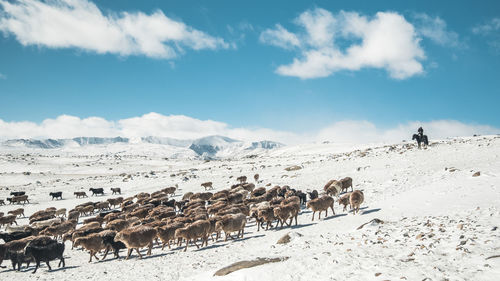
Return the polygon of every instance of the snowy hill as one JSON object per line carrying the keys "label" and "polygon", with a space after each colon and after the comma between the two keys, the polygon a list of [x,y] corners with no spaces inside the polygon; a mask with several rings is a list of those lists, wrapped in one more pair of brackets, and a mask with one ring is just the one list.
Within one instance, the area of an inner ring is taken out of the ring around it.
{"label": "snowy hill", "polygon": [[279,143],[270,141],[246,142],[241,141],[222,136],[209,136],[193,140],[181,140],[172,138],[147,136],[137,139],[132,139],[120,137],[109,138],[91,137],[80,137],[69,139],[19,139],[7,140],[0,145],[7,149],[22,149],[27,148],[37,150],[56,149],[60,149],[67,152],[78,153],[80,148],[85,148],[85,151],[94,150],[97,152],[138,151],[148,154],[156,154],[160,153],[169,158],[189,158],[196,157],[204,159],[211,159],[227,157],[238,157],[282,147],[283,145]]}

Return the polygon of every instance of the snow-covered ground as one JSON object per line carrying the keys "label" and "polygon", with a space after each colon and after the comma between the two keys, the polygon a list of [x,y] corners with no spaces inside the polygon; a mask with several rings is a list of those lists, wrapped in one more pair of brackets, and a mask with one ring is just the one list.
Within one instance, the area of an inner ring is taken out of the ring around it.
{"label": "snow-covered ground", "polygon": [[[20,273],[12,271],[9,263],[4,261],[8,268],[0,269],[0,280],[12,280],[16,278],[44,280],[78,280],[104,278],[109,280],[379,280],[497,280],[500,276],[500,258],[486,258],[500,254],[500,181],[500,136],[488,136],[442,140],[432,144],[428,149],[408,148],[406,143],[387,145],[310,144],[258,151],[255,158],[244,157],[210,161],[168,158],[154,145],[145,145],[132,151],[85,148],[67,150],[49,149],[0,149],[0,199],[5,199],[11,191],[26,191],[32,203],[24,206],[27,215],[50,206],[70,208],[89,199],[74,199],[73,191],[87,191],[91,187],[104,187],[107,193],[101,200],[113,197],[109,189],[120,186],[125,197],[144,191],[151,192],[178,183],[177,200],[187,191],[202,191],[201,182],[212,181],[216,190],[224,189],[235,183],[236,176],[247,175],[250,179],[258,172],[263,184],[286,185],[303,190],[320,189],[330,179],[348,176],[353,178],[355,188],[364,191],[365,199],[360,216],[344,212],[335,202],[336,215],[311,222],[312,213],[304,208],[301,213],[298,226],[258,232],[254,222],[248,222],[244,239],[225,242],[209,242],[209,246],[198,250],[192,246],[185,252],[154,247],[152,256],[139,260],[135,255],[129,260],[108,258],[104,261],[88,263],[88,252],[66,248],[66,268],[49,272],[44,265],[34,276],[26,271]],[[214,272],[232,263],[258,257],[290,257],[285,261],[241,270],[222,277],[213,277]],[[63,191],[64,200],[52,202],[48,194],[53,191]],[[276,244],[279,238],[291,232],[292,240],[286,244]],[[384,223],[371,223],[358,230],[359,226],[375,218],[381,219]],[[302,169],[289,172],[284,168],[298,164]],[[0,212],[6,212],[18,206],[0,206]],[[18,224],[26,224],[28,219],[19,219]],[[479,171],[480,177],[471,176]]]}

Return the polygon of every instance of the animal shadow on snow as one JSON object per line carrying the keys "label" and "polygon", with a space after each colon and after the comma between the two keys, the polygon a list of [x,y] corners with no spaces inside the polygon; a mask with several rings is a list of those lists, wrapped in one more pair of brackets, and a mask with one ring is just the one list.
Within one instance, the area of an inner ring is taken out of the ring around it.
{"label": "animal shadow on snow", "polygon": [[380,211],[382,209],[378,208],[373,208],[375,209],[365,210],[364,210],[360,213],[363,215],[371,213]]}
{"label": "animal shadow on snow", "polygon": [[329,216],[321,220],[328,220],[340,217],[347,216],[347,214],[343,213],[339,214],[338,214],[331,216]]}
{"label": "animal shadow on snow", "polygon": [[[304,224],[294,225],[288,228],[295,229],[299,229],[301,228],[310,226],[315,224],[317,223],[307,223],[309,224]],[[281,230],[279,227],[277,230]],[[285,229],[285,228],[286,227],[282,228]]]}

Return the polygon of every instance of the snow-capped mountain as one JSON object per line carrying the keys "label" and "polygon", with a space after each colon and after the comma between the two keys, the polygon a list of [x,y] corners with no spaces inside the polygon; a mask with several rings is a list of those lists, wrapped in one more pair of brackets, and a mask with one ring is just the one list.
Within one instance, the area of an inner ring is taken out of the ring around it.
{"label": "snow-capped mountain", "polygon": [[165,156],[178,158],[187,157],[196,157],[206,159],[223,158],[243,156],[282,147],[283,144],[271,141],[246,142],[222,136],[209,136],[193,140],[182,140],[173,138],[148,136],[137,139],[132,139],[120,137],[109,138],[93,137],[80,137],[69,139],[16,139],[4,141],[1,145],[6,148],[52,149],[64,149],[76,152],[81,148],[86,147],[86,149],[93,148],[108,151],[120,151],[124,150],[125,146],[138,150],[154,150],[154,147],[158,148],[159,153],[168,154]]}

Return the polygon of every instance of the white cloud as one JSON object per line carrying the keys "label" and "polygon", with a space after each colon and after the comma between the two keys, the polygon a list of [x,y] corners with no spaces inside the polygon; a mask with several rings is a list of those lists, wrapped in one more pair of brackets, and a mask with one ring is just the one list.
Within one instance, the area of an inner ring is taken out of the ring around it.
{"label": "white cloud", "polygon": [[277,24],[274,29],[267,29],[260,34],[259,40],[263,43],[272,45],[286,49],[290,49],[294,47],[297,47],[301,44],[297,36],[283,28],[281,25]]}
{"label": "white cloud", "polygon": [[477,25],[472,29],[472,31],[473,33],[483,35],[487,35],[493,32],[500,30],[500,18],[494,18],[483,24]]}
{"label": "white cloud", "polygon": [[273,140],[288,144],[329,141],[339,142],[358,143],[398,142],[404,139],[409,139],[419,126],[423,126],[424,132],[432,139],[437,139],[455,136],[470,136],[474,134],[495,134],[500,133],[500,129],[486,125],[468,124],[452,120],[440,120],[428,122],[410,122],[387,129],[383,129],[368,121],[357,121],[349,120],[336,122],[320,130],[310,133],[303,133],[280,131],[264,128],[234,128],[225,123],[211,120],[201,120],[182,115],[171,115],[167,116],[156,113],[149,113],[141,116],[113,121],[98,117],[91,117],[82,119],[74,116],[62,115],[54,119],[46,119],[40,123],[28,122],[6,122],[0,119],[0,139],[29,138],[70,138],[83,136],[110,137],[122,136],[131,138],[147,136],[169,137],[180,139],[191,139],[214,135],[221,135],[246,141],[267,140]]}
{"label": "white cloud", "polygon": [[5,34],[11,34],[24,46],[34,45],[52,48],[75,48],[100,54],[109,53],[123,56],[136,55],[143,55],[149,57],[167,59],[173,58],[184,52],[184,48],[190,48],[195,50],[208,49],[228,48],[231,46],[220,38],[211,36],[203,32],[193,28],[180,21],[174,20],[164,15],[162,11],[158,10],[149,15],[141,12],[126,12],[105,14],[92,2],[85,0],[21,0],[14,2],[0,0],[0,30]]}
{"label": "white cloud", "polygon": [[500,18],[494,18],[490,20],[483,24],[477,25],[476,26],[472,28],[472,32],[477,35],[483,36],[483,37],[487,38],[487,42],[490,47],[498,53],[500,53]]}
{"label": "white cloud", "polygon": [[434,42],[442,46],[459,47],[465,47],[465,43],[460,42],[458,34],[455,32],[448,30],[446,22],[438,16],[432,17],[428,15],[423,13],[419,13],[414,16],[416,29],[418,34],[424,37],[428,38]]}
{"label": "white cloud", "polygon": [[[291,64],[278,66],[276,72],[281,75],[298,77],[304,79],[326,77],[338,71],[345,70],[355,71],[365,68],[385,69],[393,79],[404,79],[423,73],[423,68],[421,61],[425,59],[425,54],[419,43],[420,39],[413,25],[408,22],[402,15],[394,12],[379,12],[373,17],[369,18],[354,12],[341,12],[335,15],[326,10],[318,8],[303,13],[293,22],[302,28],[302,32],[290,33],[279,24],[273,29],[267,29],[261,35],[262,42],[285,48],[293,46],[299,46],[299,57],[294,58]],[[341,48],[339,43],[349,44],[346,48]]]}

